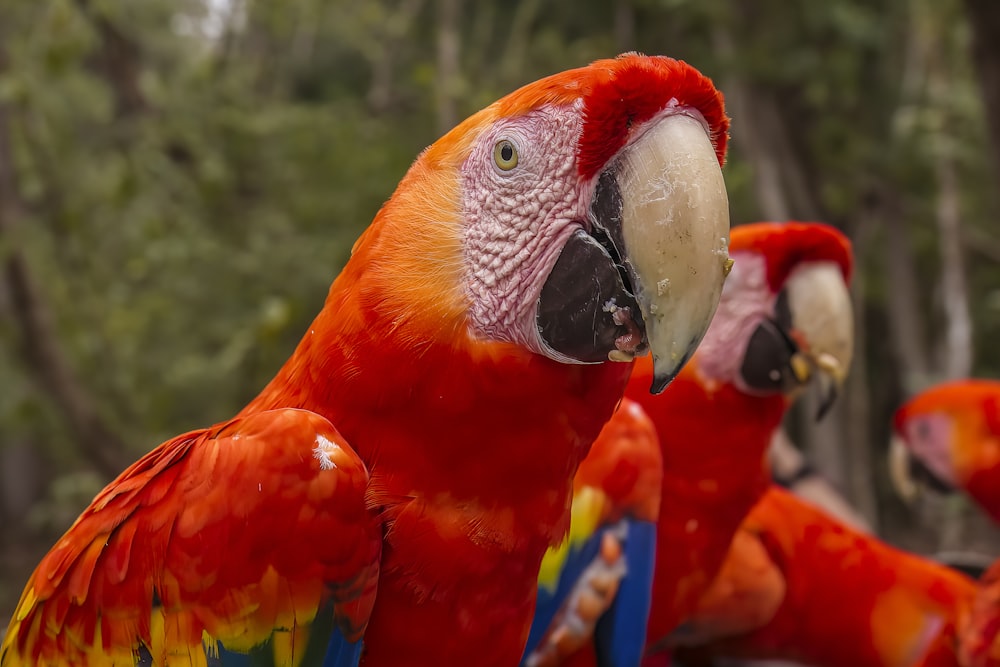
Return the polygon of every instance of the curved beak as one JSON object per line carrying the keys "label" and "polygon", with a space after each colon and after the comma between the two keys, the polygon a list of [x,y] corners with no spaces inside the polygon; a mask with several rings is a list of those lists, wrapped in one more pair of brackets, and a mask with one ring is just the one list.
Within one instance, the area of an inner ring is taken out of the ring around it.
{"label": "curved beak", "polygon": [[817,369],[816,378],[820,398],[816,416],[817,421],[822,419],[828,412],[836,400],[847,376],[847,368],[834,356],[827,354],[820,354],[813,359]]}
{"label": "curved beak", "polygon": [[933,469],[912,452],[901,437],[895,432],[890,441],[888,456],[889,475],[893,488],[903,501],[911,503],[924,492],[933,492],[938,494],[947,495],[956,493],[955,483],[946,479],[939,473],[935,473]]}
{"label": "curved beak", "polygon": [[704,122],[680,109],[651,122],[647,130],[624,149],[611,168],[620,194],[621,207],[620,232],[624,250],[622,260],[630,278],[646,329],[645,333],[655,366],[651,393],[660,393],[690,358],[711,322],[721,295],[723,283],[732,265],[728,251],[729,217],[728,200],[721,169]]}
{"label": "curved beak", "polygon": [[818,386],[820,397],[816,418],[820,419],[829,411],[846,379],[853,355],[853,313],[849,291],[840,268],[832,262],[820,262],[805,266],[789,279],[786,289],[792,318],[792,328],[796,333],[799,350],[792,358],[791,365],[797,380],[803,385],[812,380]]}
{"label": "curved beak", "polygon": [[899,436],[894,434],[891,438],[888,453],[888,471],[891,483],[898,496],[906,503],[912,503],[919,494],[919,487],[912,473],[912,457],[903,441]]}

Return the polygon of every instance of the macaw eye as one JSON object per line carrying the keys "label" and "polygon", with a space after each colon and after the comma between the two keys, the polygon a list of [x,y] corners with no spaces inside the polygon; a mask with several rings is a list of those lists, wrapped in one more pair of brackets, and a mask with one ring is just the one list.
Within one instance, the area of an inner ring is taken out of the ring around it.
{"label": "macaw eye", "polygon": [[518,156],[517,149],[511,141],[505,139],[497,142],[494,148],[493,155],[494,161],[497,167],[504,171],[509,171],[518,165]]}

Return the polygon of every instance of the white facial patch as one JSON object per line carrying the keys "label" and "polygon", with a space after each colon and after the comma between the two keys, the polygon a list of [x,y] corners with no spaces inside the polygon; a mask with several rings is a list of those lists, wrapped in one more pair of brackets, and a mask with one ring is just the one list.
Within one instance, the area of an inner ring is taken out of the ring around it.
{"label": "white facial patch", "polygon": [[[544,355],[535,323],[535,312],[543,284],[568,237],[586,223],[594,183],[582,183],[577,174],[576,145],[583,127],[583,116],[580,110],[569,106],[544,106],[525,114],[501,120],[479,137],[462,169],[465,228],[464,243],[471,321],[475,333],[487,339],[517,343]],[[494,147],[502,140],[510,141],[518,151],[517,166],[507,171],[497,170],[494,161]]]}
{"label": "white facial patch", "polygon": [[914,455],[940,480],[954,487],[959,485],[951,456],[950,445],[952,437],[952,424],[949,415],[941,413],[920,416],[908,423],[906,437]]}
{"label": "white facial patch", "polygon": [[330,457],[341,449],[337,444],[322,435],[316,435],[316,445],[313,451],[314,458],[318,460],[321,470],[328,470],[335,469],[338,467]]}
{"label": "white facial patch", "polygon": [[722,382],[736,382],[739,387],[739,369],[743,361],[742,350],[746,349],[752,334],[761,320],[772,316],[777,295],[772,293],[767,281],[765,258],[759,254],[747,252],[734,252],[732,256],[734,264],[724,286],[718,308],[705,336],[698,349],[698,369],[706,379]]}

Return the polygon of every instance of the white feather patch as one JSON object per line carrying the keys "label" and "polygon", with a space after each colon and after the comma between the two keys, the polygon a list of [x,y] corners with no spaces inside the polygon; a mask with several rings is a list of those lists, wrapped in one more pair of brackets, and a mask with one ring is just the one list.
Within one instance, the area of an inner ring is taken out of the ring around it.
{"label": "white feather patch", "polygon": [[315,457],[319,462],[321,470],[337,469],[337,466],[330,456],[341,448],[337,444],[322,435],[316,435],[316,446],[313,451]]}

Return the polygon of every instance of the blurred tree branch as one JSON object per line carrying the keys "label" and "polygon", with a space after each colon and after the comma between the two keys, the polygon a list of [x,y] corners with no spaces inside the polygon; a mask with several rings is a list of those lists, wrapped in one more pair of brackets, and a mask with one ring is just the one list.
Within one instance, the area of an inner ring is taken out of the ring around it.
{"label": "blurred tree branch", "polygon": [[965,6],[972,34],[972,56],[978,72],[985,110],[985,115],[992,140],[994,167],[1000,172],[1000,3],[995,0],[965,0]]}
{"label": "blurred tree branch", "polygon": [[966,251],[977,253],[992,262],[1000,265],[1000,240],[993,235],[973,227],[968,226],[962,229],[963,237],[963,241]]}
{"label": "blurred tree branch", "polygon": [[900,371],[900,379],[905,392],[910,393],[922,389],[931,382],[931,371],[925,331],[925,322],[919,300],[920,286],[915,257],[895,192],[886,194],[885,198],[893,198],[881,207],[881,217],[886,233],[884,253],[888,285],[892,296],[887,301],[888,318],[887,322],[892,343],[891,347]]}
{"label": "blurred tree branch", "polygon": [[[38,289],[26,256],[16,242],[16,227],[25,214],[25,207],[18,188],[13,159],[10,107],[0,101],[0,238],[6,241],[2,262],[2,276],[6,289],[9,320],[15,325],[25,366],[40,388],[51,396],[61,410],[80,449],[103,474],[114,477],[120,472],[127,458],[125,444],[100,415],[73,371],[58,342],[58,337],[45,302]],[[0,50],[0,74],[7,70],[4,53]]]}
{"label": "blurred tree branch", "polygon": [[366,96],[367,103],[375,113],[385,113],[390,109],[394,101],[393,75],[396,55],[407,34],[424,5],[424,0],[402,0],[384,23],[384,33],[378,43],[373,45],[368,56],[372,63],[372,77],[371,84]]}
{"label": "blurred tree branch", "polygon": [[933,172],[937,187],[936,216],[941,262],[941,287],[945,325],[945,336],[941,343],[942,358],[940,364],[944,377],[951,379],[967,377],[971,374],[973,363],[973,333],[962,243],[962,224],[961,195],[955,146],[954,113],[954,67],[949,61],[945,32],[940,27],[940,22],[931,20],[927,24],[934,27],[925,34],[919,30],[915,31],[918,40],[922,34],[927,43],[922,50],[926,55],[928,102],[937,115],[932,141]]}
{"label": "blurred tree branch", "polygon": [[532,25],[535,21],[539,12],[541,4],[539,0],[520,0],[511,15],[510,25],[500,61],[500,75],[502,79],[513,84],[521,79],[519,73],[524,70],[525,59],[529,51],[529,46],[532,35]]}
{"label": "blurred tree branch", "polygon": [[93,7],[90,0],[74,0],[76,7],[94,28],[99,36],[99,44],[90,64],[110,85],[116,102],[116,112],[119,117],[131,116],[147,110],[148,106],[139,83],[141,52],[139,46],[113,23],[104,13]]}
{"label": "blurred tree branch", "polygon": [[437,14],[436,59],[437,71],[435,90],[438,134],[443,134],[454,126],[458,119],[457,105],[460,71],[460,43],[459,24],[462,4],[458,0],[438,0]]}
{"label": "blurred tree branch", "polygon": [[973,332],[965,274],[958,175],[955,160],[946,147],[938,157],[935,168],[939,191],[937,218],[942,266],[941,275],[941,285],[943,306],[946,317],[946,331],[943,346],[942,368],[945,376],[950,379],[967,377],[972,373],[973,359]]}
{"label": "blurred tree branch", "polygon": [[613,32],[617,52],[621,53],[636,50],[636,43],[635,10],[632,0],[615,0],[614,7]]}

